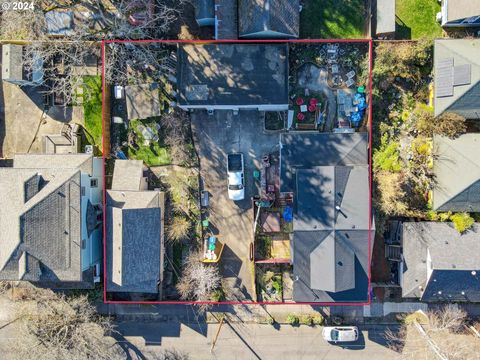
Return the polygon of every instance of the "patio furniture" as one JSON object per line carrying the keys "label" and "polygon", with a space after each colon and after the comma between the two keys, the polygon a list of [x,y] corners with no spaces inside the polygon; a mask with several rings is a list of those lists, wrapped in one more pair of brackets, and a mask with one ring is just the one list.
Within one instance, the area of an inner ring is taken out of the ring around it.
{"label": "patio furniture", "polygon": [[347,78],[351,79],[352,78],[355,76],[355,71],[351,70],[353,71],[351,71],[346,74]]}
{"label": "patio furniture", "polygon": [[355,84],[355,81],[352,79],[348,79],[346,82],[347,87],[350,87]]}
{"label": "patio furniture", "polygon": [[307,112],[307,105],[301,105],[300,107],[300,111],[303,112]]}

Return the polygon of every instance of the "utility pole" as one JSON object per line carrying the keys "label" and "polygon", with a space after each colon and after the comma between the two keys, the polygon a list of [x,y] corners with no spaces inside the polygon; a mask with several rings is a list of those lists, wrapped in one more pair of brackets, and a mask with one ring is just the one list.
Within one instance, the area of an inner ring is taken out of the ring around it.
{"label": "utility pole", "polygon": [[212,353],[219,336],[221,329],[225,319],[225,315],[223,315],[220,321],[219,326],[217,330],[216,334],[212,342],[212,345],[210,351]]}

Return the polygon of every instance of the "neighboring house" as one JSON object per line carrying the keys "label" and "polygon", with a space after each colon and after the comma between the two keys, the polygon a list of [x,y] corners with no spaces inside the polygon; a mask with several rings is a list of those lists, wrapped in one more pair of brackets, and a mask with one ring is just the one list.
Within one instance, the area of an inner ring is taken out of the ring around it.
{"label": "neighboring house", "polygon": [[394,38],[395,34],[395,28],[396,24],[395,15],[395,0],[375,0],[376,9],[375,28],[374,33],[377,38],[386,39]]}
{"label": "neighboring house", "polygon": [[163,275],[163,264],[164,250],[163,246],[164,226],[164,193],[157,190],[148,192],[146,179],[143,175],[144,169],[143,162],[139,160],[116,160],[114,170],[112,189],[107,191],[106,256],[107,268],[106,273],[107,279],[106,286],[107,292],[131,296],[146,296],[161,300],[161,295]]}
{"label": "neighboring house", "polygon": [[300,16],[299,11],[299,0],[238,0],[238,17],[239,37],[247,39],[278,39],[299,38],[299,20]]}
{"label": "neighboring house", "polygon": [[433,153],[435,155],[434,162],[433,171],[436,183],[432,193],[433,197],[433,209],[437,211],[468,212],[480,212],[480,133],[467,133],[455,139],[450,139],[446,137],[435,135],[433,142],[434,146]]}
{"label": "neighboring house", "polygon": [[195,0],[195,14],[197,22],[200,26],[215,26],[215,39],[220,40],[243,38],[246,39],[290,39],[299,37],[300,0],[295,0]]}
{"label": "neighboring house", "polygon": [[451,223],[433,222],[418,222],[410,223],[403,223],[401,234],[403,246],[403,260],[401,264],[400,281],[402,288],[402,297],[407,298],[415,298],[427,302],[480,302],[480,225],[476,224],[463,234],[458,233]]}
{"label": "neighboring house", "polygon": [[87,154],[47,155],[22,154],[14,156],[13,167],[0,169],[0,279],[13,281],[20,280],[30,281],[40,286],[56,288],[90,288],[99,280],[102,251],[102,190],[103,176],[102,159]]}
{"label": "neighboring house", "polygon": [[179,49],[177,78],[178,94],[177,105],[184,110],[198,109],[215,110],[226,110],[255,109],[263,111],[279,111],[288,109],[288,52],[286,44],[208,44],[204,45],[180,44]]}
{"label": "neighboring house", "polygon": [[480,39],[436,39],[434,46],[434,83],[435,87],[434,108],[434,115],[438,116],[445,112],[454,112],[468,119],[480,119],[480,82],[480,58],[478,55],[480,52]]}
{"label": "neighboring house", "polygon": [[152,117],[156,117],[161,115],[160,92],[158,83],[151,83],[153,84],[129,85],[125,87],[125,93],[127,108],[128,120],[140,119],[144,119]]}
{"label": "neighboring house", "polygon": [[281,134],[281,179],[280,192],[285,193],[292,192],[294,199],[294,212],[292,245],[293,279],[293,301],[298,302],[368,302],[368,291],[369,253],[373,247],[374,234],[373,223],[369,224],[370,219],[368,148],[368,135],[364,133],[341,134],[316,132],[301,134]]}
{"label": "neighboring house", "polygon": [[43,64],[41,60],[35,63],[38,65],[35,69],[32,69],[31,74],[28,73],[23,65],[24,64],[23,57],[23,45],[5,44],[2,47],[2,80],[21,86],[30,85],[37,85],[43,83]]}
{"label": "neighboring house", "polygon": [[441,15],[441,24],[445,29],[456,28],[465,28],[480,27],[480,2],[477,0],[442,0]]}

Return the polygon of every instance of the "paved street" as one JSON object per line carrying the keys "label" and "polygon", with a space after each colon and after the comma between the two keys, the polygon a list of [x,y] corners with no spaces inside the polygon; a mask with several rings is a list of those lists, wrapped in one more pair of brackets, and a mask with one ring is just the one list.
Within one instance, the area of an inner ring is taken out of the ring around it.
{"label": "paved street", "polygon": [[[278,143],[278,135],[264,134],[263,129],[263,123],[260,119],[258,111],[240,111],[238,115],[233,115],[232,111],[215,111],[214,115],[208,115],[206,111],[198,111],[191,114],[193,135],[196,149],[200,158],[200,166],[204,189],[210,192],[210,203],[209,216],[211,229],[226,244],[222,257],[220,265],[227,287],[231,288],[227,300],[234,301],[244,301],[253,300],[253,280],[251,275],[253,266],[249,260],[249,246],[253,239],[252,229],[253,225],[253,215],[251,207],[251,197],[257,192],[253,177],[253,170],[259,168],[261,159],[264,154],[270,152]],[[231,152],[243,152],[245,162],[245,197],[244,201],[234,202],[227,198],[227,154]]]}
{"label": "paved street", "polygon": [[398,358],[397,354],[385,346],[382,335],[385,330],[384,326],[379,326],[363,328],[360,338],[356,344],[347,346],[332,345],[323,340],[320,327],[313,328],[305,326],[295,327],[283,324],[278,330],[269,325],[262,325],[241,323],[229,324],[225,323],[221,329],[213,353],[210,352],[212,342],[218,330],[218,324],[212,324],[208,325],[195,323],[188,325],[177,323],[125,323],[119,323],[117,329],[121,335],[119,339],[122,343],[122,348],[129,354],[131,359],[148,359],[158,357],[166,351],[175,350],[191,359],[240,359],[244,360],[253,359],[332,359],[339,360],[344,359],[381,360]]}

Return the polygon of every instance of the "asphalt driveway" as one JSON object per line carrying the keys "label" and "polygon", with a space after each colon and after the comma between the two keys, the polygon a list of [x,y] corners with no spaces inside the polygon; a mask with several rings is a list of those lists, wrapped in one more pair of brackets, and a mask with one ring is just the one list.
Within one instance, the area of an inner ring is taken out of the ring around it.
{"label": "asphalt driveway", "polygon": [[[224,288],[227,294],[227,301],[256,301],[254,294],[253,264],[249,259],[249,250],[253,237],[253,217],[251,199],[253,195],[258,194],[258,183],[254,179],[253,174],[254,170],[259,168],[263,154],[270,152],[278,146],[279,140],[278,134],[264,133],[263,124],[258,112],[253,111],[240,111],[238,115],[234,115],[232,111],[215,111],[214,115],[208,115],[206,111],[198,111],[191,113],[193,135],[196,149],[200,159],[200,171],[204,189],[210,193],[210,201],[209,218],[212,231],[218,234],[220,240],[226,244],[220,263],[221,272],[224,278]],[[243,152],[245,163],[245,199],[235,203],[229,199],[227,193],[227,172],[226,168],[227,156],[231,152]]]}

